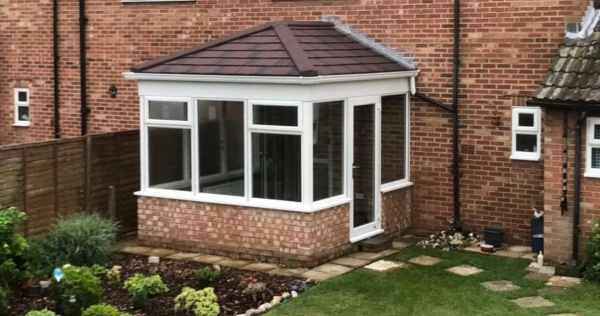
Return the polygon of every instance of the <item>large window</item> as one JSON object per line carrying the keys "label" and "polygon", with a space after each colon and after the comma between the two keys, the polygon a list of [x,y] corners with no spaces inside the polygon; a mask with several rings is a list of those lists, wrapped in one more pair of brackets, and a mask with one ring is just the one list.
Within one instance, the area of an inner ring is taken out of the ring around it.
{"label": "large window", "polygon": [[27,89],[19,88],[14,90],[14,104],[15,118],[14,125],[21,126],[29,126],[30,122],[29,99],[29,90]]}
{"label": "large window", "polygon": [[407,119],[408,109],[406,97],[403,93],[402,95],[397,95],[383,96],[381,102],[382,107],[381,116],[381,182],[383,187],[394,187],[408,181],[408,136],[408,123]]}
{"label": "large window", "polygon": [[317,201],[343,194],[344,141],[344,101],[329,102],[314,103],[313,108],[313,200]]}
{"label": "large window", "polygon": [[587,138],[586,155],[587,153],[586,162],[586,169],[585,176],[590,177],[600,177],[600,118],[588,118],[587,127]]}
{"label": "large window", "polygon": [[540,118],[541,114],[540,108],[526,107],[512,107],[512,150],[511,159],[524,160],[540,160],[540,146],[541,122]]}

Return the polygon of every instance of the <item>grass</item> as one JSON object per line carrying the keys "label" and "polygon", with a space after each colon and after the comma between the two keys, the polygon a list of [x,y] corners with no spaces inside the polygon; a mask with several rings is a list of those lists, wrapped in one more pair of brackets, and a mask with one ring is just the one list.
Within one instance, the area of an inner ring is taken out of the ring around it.
{"label": "grass", "polygon": [[[502,316],[513,315],[533,316],[566,313],[575,313],[579,316],[598,315],[600,308],[600,285],[587,283],[566,290],[545,288],[542,281],[530,280],[523,278],[527,273],[524,269],[530,263],[526,260],[452,251],[448,252],[411,247],[387,258],[391,260],[406,261],[415,256],[428,255],[443,259],[439,264],[428,267],[415,265],[385,273],[380,273],[361,268],[344,275],[322,282],[299,297],[272,310],[267,316],[300,315],[376,315],[380,316],[391,315],[437,316],[470,315]],[[551,307],[523,309],[511,302],[511,299],[538,295],[542,296],[557,304]],[[518,290],[509,292],[492,292],[480,285],[481,281],[508,280],[522,288]],[[467,264],[483,269],[483,272],[473,276],[465,277],[448,273],[445,269],[462,264]]]}

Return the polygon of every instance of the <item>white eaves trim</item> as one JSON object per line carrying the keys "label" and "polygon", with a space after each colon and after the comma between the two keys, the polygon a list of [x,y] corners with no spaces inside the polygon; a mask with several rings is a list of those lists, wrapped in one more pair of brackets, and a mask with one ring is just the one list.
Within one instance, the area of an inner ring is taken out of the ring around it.
{"label": "white eaves trim", "polygon": [[358,74],[327,76],[305,77],[260,76],[233,76],[211,75],[195,75],[177,74],[147,73],[141,73],[127,72],[123,73],[125,78],[131,80],[171,81],[206,82],[244,83],[286,84],[313,85],[324,83],[345,82],[375,80],[415,77],[419,74],[419,70],[413,70],[409,71],[392,72],[380,73]]}
{"label": "white eaves trim", "polygon": [[567,32],[565,35],[566,38],[573,39],[582,39],[587,37],[593,33],[595,28],[597,24],[600,19],[600,10],[594,8],[594,2],[590,0],[590,4],[585,14],[582,19],[581,26],[581,30],[578,32]]}

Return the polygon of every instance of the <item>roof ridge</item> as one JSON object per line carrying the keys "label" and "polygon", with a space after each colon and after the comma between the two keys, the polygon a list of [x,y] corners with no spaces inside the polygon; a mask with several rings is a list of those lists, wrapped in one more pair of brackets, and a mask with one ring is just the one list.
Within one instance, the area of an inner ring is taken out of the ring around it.
{"label": "roof ridge", "polygon": [[214,47],[249,35],[263,31],[273,26],[276,22],[269,22],[271,23],[262,24],[243,31],[234,33],[230,35],[222,37],[212,41],[209,41],[199,45],[161,57],[131,67],[131,72],[140,72],[158,65],[169,62],[176,59],[181,58],[205,49]]}
{"label": "roof ridge", "polygon": [[313,77],[318,75],[318,74],[313,64],[308,57],[306,53],[302,48],[298,40],[291,30],[286,22],[278,21],[273,23],[273,28],[277,36],[278,36],[287,52],[298,70],[301,76]]}

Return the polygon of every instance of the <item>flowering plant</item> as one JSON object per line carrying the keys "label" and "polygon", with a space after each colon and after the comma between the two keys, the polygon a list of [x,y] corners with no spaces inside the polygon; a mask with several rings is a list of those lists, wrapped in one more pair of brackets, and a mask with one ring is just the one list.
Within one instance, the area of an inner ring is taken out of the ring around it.
{"label": "flowering plant", "polygon": [[[429,235],[427,239],[421,241],[416,245],[426,248],[431,248],[435,249],[438,248],[447,251],[452,249],[478,246],[481,242],[481,236],[472,231],[468,230],[459,231],[452,227],[447,230],[441,231],[441,232]],[[453,222],[452,219],[448,221],[452,226]]]}
{"label": "flowering plant", "polygon": [[592,240],[588,246],[585,261],[585,270],[583,274],[584,279],[592,281],[600,282],[600,218],[596,218],[591,222]]}

